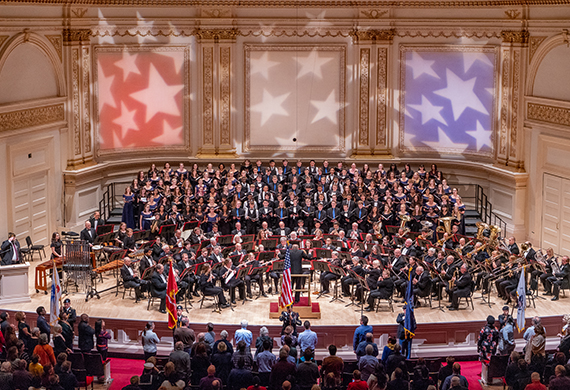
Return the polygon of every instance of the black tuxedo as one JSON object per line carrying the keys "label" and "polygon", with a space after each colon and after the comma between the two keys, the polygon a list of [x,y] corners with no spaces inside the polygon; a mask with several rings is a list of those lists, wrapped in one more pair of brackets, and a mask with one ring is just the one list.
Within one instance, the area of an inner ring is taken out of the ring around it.
{"label": "black tuxedo", "polygon": [[284,227],[284,229],[277,227],[277,228],[274,233],[275,235],[284,236],[289,236],[290,232],[291,234],[291,229],[287,227]]}
{"label": "black tuxedo", "polygon": [[[303,250],[297,249],[295,250],[291,250],[289,254],[290,258],[291,266],[291,274],[294,275],[303,273],[302,266],[302,259],[311,259],[313,258]],[[292,285],[295,281],[295,288],[299,289],[303,287],[303,278],[293,277],[292,280]],[[300,292],[295,292],[295,302],[298,302],[300,298]],[[278,257],[285,258],[285,253],[283,253]]]}
{"label": "black tuxedo", "polygon": [[94,244],[93,243],[96,237],[96,233],[94,229],[92,228],[89,229],[85,228],[80,233],[80,239],[84,241],[86,241],[90,244]]}
{"label": "black tuxedo", "polygon": [[97,233],[97,228],[101,226],[105,225],[105,221],[101,218],[100,217],[97,221],[95,218],[91,218],[90,221],[92,229],[95,230],[96,235]]}
{"label": "black tuxedo", "polygon": [[9,240],[4,241],[1,246],[2,258],[1,265],[12,265],[14,257],[14,251],[16,253],[14,262],[21,261],[20,244],[15,238],[11,243]]}
{"label": "black tuxedo", "polygon": [[426,269],[422,274],[418,276],[416,275],[415,279],[418,280],[414,287],[413,291],[415,296],[420,297],[424,297],[429,295],[431,291],[431,277]]}
{"label": "black tuxedo", "polygon": [[160,307],[159,311],[166,311],[166,299],[167,281],[167,277],[165,273],[161,274],[155,271],[151,278],[151,282],[153,291],[153,295],[161,299]]}
{"label": "black tuxedo", "polygon": [[134,272],[125,264],[121,269],[121,276],[123,280],[123,286],[126,288],[134,288],[137,302],[141,297],[141,291],[140,287],[142,281],[138,277],[134,276]]}
{"label": "black tuxedo", "polygon": [[370,308],[373,308],[375,299],[379,298],[382,299],[387,299],[391,297],[393,293],[394,287],[394,282],[390,277],[385,279],[377,282],[375,290],[371,290],[367,302]]}
{"label": "black tuxedo", "polygon": [[518,245],[515,243],[511,244],[513,245],[508,245],[508,248],[511,254],[518,255],[520,253]]}
{"label": "black tuxedo", "polygon": [[141,260],[139,264],[139,269],[142,277],[142,274],[143,276],[145,270],[150,267],[156,265],[156,262],[152,257],[144,256]]}
{"label": "black tuxedo", "polygon": [[464,297],[468,296],[471,292],[472,276],[468,273],[463,274],[459,274],[461,275],[456,279],[454,288],[451,292],[452,298],[452,306],[456,308],[458,307],[459,297]]}
{"label": "black tuxedo", "polygon": [[245,229],[243,229],[237,230],[235,229],[231,231],[232,236],[233,235],[237,235],[239,233],[241,235],[245,235],[246,233]]}

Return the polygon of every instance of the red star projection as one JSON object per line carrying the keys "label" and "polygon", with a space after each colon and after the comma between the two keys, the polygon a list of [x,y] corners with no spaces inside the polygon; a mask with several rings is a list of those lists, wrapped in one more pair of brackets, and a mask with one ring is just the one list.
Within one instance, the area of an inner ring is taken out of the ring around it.
{"label": "red star projection", "polygon": [[99,142],[101,150],[120,149],[132,149],[162,146],[179,146],[184,144],[183,129],[183,111],[184,77],[183,73],[184,51],[159,52],[139,51],[99,51],[97,58],[97,70],[99,125]]}

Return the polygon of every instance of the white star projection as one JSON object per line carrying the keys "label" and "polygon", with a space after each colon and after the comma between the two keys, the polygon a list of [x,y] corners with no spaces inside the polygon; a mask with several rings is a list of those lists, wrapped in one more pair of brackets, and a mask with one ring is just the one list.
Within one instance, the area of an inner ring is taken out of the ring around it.
{"label": "white star projection", "polygon": [[438,79],[440,78],[433,68],[436,61],[434,60],[427,60],[423,59],[419,53],[415,52],[411,52],[412,60],[406,61],[406,65],[410,67],[413,75],[413,79],[417,79],[423,74],[434,77]]}
{"label": "white star projection", "polygon": [[450,100],[452,107],[454,118],[456,121],[466,109],[469,108],[483,113],[489,116],[489,113],[474,91],[474,87],[478,77],[474,77],[468,80],[463,80],[448,68],[446,71],[447,81],[447,87],[442,89],[433,91],[434,94],[444,97]]}
{"label": "white star projection", "polygon": [[340,107],[338,102],[335,97],[335,91],[331,91],[326,100],[323,101],[311,100],[311,104],[318,109],[318,111],[311,123],[314,123],[322,119],[327,119],[336,124],[338,123],[337,118]]}
{"label": "white star projection", "polygon": [[129,129],[139,131],[138,125],[136,123],[134,118],[137,110],[135,109],[129,111],[126,106],[124,102],[121,102],[121,116],[111,121],[121,127],[121,138],[125,138],[129,130]]}
{"label": "white star projection", "polygon": [[488,130],[485,130],[479,121],[477,121],[477,130],[468,130],[465,132],[476,139],[477,151],[479,151],[485,146],[486,146],[492,149],[493,147],[492,141],[491,139],[492,135],[492,131]]}
{"label": "white star projection", "polygon": [[250,60],[250,72],[253,76],[253,74],[260,74],[264,79],[269,80],[269,70],[274,67],[281,63],[278,61],[273,61],[269,60],[269,51],[264,51],[260,58],[256,58],[252,57]]}
{"label": "white star projection", "polygon": [[431,103],[423,94],[422,97],[421,104],[408,104],[407,106],[412,108],[420,112],[422,120],[422,125],[433,119],[437,121],[446,125],[447,127],[447,123],[441,114],[444,107],[442,106],[436,106]]}
{"label": "white star projection", "polygon": [[[175,96],[185,87],[182,85],[167,85],[160,73],[156,69],[153,64],[151,64],[149,74],[149,83],[148,88],[142,90],[131,94],[132,98],[146,105],[146,121],[148,122],[155,115],[160,112],[172,115],[180,115],[180,111],[176,102]],[[157,98],[158,91],[160,91],[160,96]]]}
{"label": "white star projection", "polygon": [[493,64],[487,55],[483,53],[463,52],[463,63],[464,73],[467,73],[476,61],[480,61],[483,64],[491,67],[495,66]]}
{"label": "white star projection", "polygon": [[123,81],[126,80],[130,73],[141,75],[141,73],[136,64],[137,54],[131,54],[126,51],[122,51],[122,59],[114,64],[123,70]]}
{"label": "white star projection", "polygon": [[115,78],[115,75],[105,76],[104,71],[100,65],[98,68],[98,74],[99,100],[99,109],[101,110],[104,104],[106,104],[114,108],[118,108],[117,107],[111,88]]}
{"label": "white star projection", "polygon": [[250,107],[250,111],[261,113],[261,127],[274,115],[279,115],[288,116],[289,114],[287,110],[282,107],[283,102],[286,100],[290,93],[283,94],[278,96],[272,96],[265,88],[263,91],[263,97],[262,101],[257,104]]}
{"label": "white star projection", "polygon": [[300,78],[308,74],[312,74],[321,80],[323,78],[322,71],[322,67],[326,64],[333,60],[332,58],[326,58],[320,57],[318,51],[312,50],[307,57],[303,56],[299,56],[295,59],[301,67],[297,75],[297,78]]}
{"label": "white star projection", "polygon": [[182,136],[182,127],[172,128],[168,122],[165,119],[163,122],[163,133],[159,136],[152,139],[153,142],[163,145],[174,145],[179,144],[183,141]]}

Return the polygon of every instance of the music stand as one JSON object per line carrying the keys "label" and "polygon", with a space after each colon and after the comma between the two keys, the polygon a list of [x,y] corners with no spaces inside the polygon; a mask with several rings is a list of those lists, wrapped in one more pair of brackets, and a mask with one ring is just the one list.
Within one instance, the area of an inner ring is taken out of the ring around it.
{"label": "music stand", "polygon": [[266,251],[262,252],[259,252],[257,256],[257,260],[261,262],[264,262],[273,259],[275,255],[275,253],[271,251]]}
{"label": "music stand", "polygon": [[233,244],[233,235],[221,235],[223,236],[218,236],[217,241],[220,246],[228,246]]}
{"label": "music stand", "polygon": [[351,261],[351,256],[349,252],[338,252],[338,257],[342,262],[347,261]]}
{"label": "music stand", "polygon": [[342,278],[346,275],[343,269],[340,267],[334,265],[330,265],[331,272],[338,276],[338,277],[335,281],[335,285],[334,289],[335,291],[334,296],[330,301],[331,303],[338,300],[339,301],[343,303],[345,303],[343,299],[339,297],[339,291],[338,293],[339,288],[338,288]]}
{"label": "music stand", "polygon": [[234,249],[235,251],[235,246],[227,246],[229,247],[225,247],[221,252],[223,257],[227,257]]}
{"label": "music stand", "polygon": [[366,279],[362,277],[357,274],[355,274],[359,282],[359,284],[362,290],[362,300],[360,303],[360,310],[354,310],[356,311],[360,311],[361,313],[361,318],[363,315],[363,309],[364,303],[366,300],[366,293],[370,293],[370,288]]}
{"label": "music stand", "polygon": [[250,241],[246,242],[242,242],[242,249],[249,253],[250,252],[254,251],[254,243],[253,241]]}
{"label": "music stand", "polygon": [[114,225],[112,224],[105,224],[107,225],[102,225],[97,227],[96,231],[96,235],[102,235],[106,234],[111,233],[114,231]]}
{"label": "music stand", "polygon": [[[332,272],[331,267],[329,263],[325,261],[313,261],[312,263],[314,270],[314,271],[318,271],[322,274],[324,272]],[[320,292],[316,299],[319,299],[322,295],[326,295],[322,293],[324,292]]]}
{"label": "music stand", "polygon": [[394,241],[396,244],[396,245],[401,247],[405,245],[405,241],[408,239],[405,237],[394,237]]}
{"label": "music stand", "polygon": [[209,265],[209,263],[207,262],[201,262],[203,263],[199,263],[194,266],[194,273],[196,276],[200,276]]}
{"label": "music stand", "polygon": [[348,270],[349,277],[350,277],[355,280],[356,280],[356,283],[352,283],[351,286],[351,297],[350,295],[351,302],[348,304],[344,306],[347,307],[354,305],[358,305],[354,303],[355,293],[355,287],[358,283],[359,285],[358,276],[360,276],[351,269]]}
{"label": "music stand", "polygon": [[194,228],[199,226],[199,222],[197,221],[188,221],[190,222],[185,222],[182,228],[182,230],[183,232],[189,230],[193,230]]}
{"label": "music stand", "polygon": [[278,272],[282,272],[284,269],[284,260],[279,260],[272,263],[273,267],[273,271]]}
{"label": "music stand", "polygon": [[388,234],[393,235],[397,234],[399,229],[399,226],[386,225],[386,230]]}
{"label": "music stand", "polygon": [[[236,274],[236,279],[240,279],[243,281],[244,285],[244,291],[245,289],[245,275],[246,277],[249,273],[252,267],[250,266],[246,266],[239,269],[237,275]],[[244,293],[244,298],[242,302],[242,305],[244,305],[246,301],[251,301],[251,300],[247,298],[247,294]]]}
{"label": "music stand", "polygon": [[164,225],[160,227],[158,235],[165,238],[167,242],[171,240],[170,239],[174,234],[176,230],[176,225],[172,224],[168,224],[170,225]]}
{"label": "music stand", "polygon": [[263,240],[260,240],[260,244],[267,250],[275,250],[277,246],[278,240],[274,239],[267,239]]}
{"label": "music stand", "polygon": [[253,234],[252,234],[241,235],[242,243],[243,246],[243,243],[247,243],[252,242],[252,244],[255,239],[255,235]]}
{"label": "music stand", "polygon": [[[260,275],[259,284],[263,283],[263,275],[268,271],[269,267],[267,266],[262,266],[260,267],[249,267],[250,269],[249,274],[251,278]],[[261,288],[260,288],[257,297],[254,299],[258,300],[261,295]]]}
{"label": "music stand", "polygon": [[328,249],[317,248],[315,249],[316,253],[316,257],[317,259],[330,258],[332,257],[332,250]]}

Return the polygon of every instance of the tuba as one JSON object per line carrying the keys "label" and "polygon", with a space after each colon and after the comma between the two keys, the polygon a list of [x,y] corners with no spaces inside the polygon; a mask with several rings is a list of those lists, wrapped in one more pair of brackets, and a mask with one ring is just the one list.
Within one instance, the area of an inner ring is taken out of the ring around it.
{"label": "tuba", "polygon": [[431,229],[433,225],[433,223],[429,221],[421,221],[420,223],[422,226],[423,230],[425,230],[429,232],[428,236],[428,239],[431,239],[433,236],[433,230]]}
{"label": "tuba", "polygon": [[456,219],[455,217],[451,216],[449,217],[445,217],[439,218],[439,221],[444,223],[443,224],[445,229],[446,230],[444,231],[448,233],[448,235],[451,235],[451,224],[452,220]]}
{"label": "tuba", "polygon": [[410,232],[410,228],[406,228],[406,223],[410,221],[411,219],[412,218],[408,215],[399,215],[400,220],[401,218],[400,228],[404,231],[404,235],[408,234]]}
{"label": "tuba", "polygon": [[493,225],[489,225],[490,234],[489,238],[490,246],[494,248],[498,246],[498,238],[501,232],[501,228],[497,226]]}
{"label": "tuba", "polygon": [[489,229],[489,225],[483,222],[478,222],[476,223],[477,229],[476,239],[480,241],[483,240],[483,234],[485,230]]}

